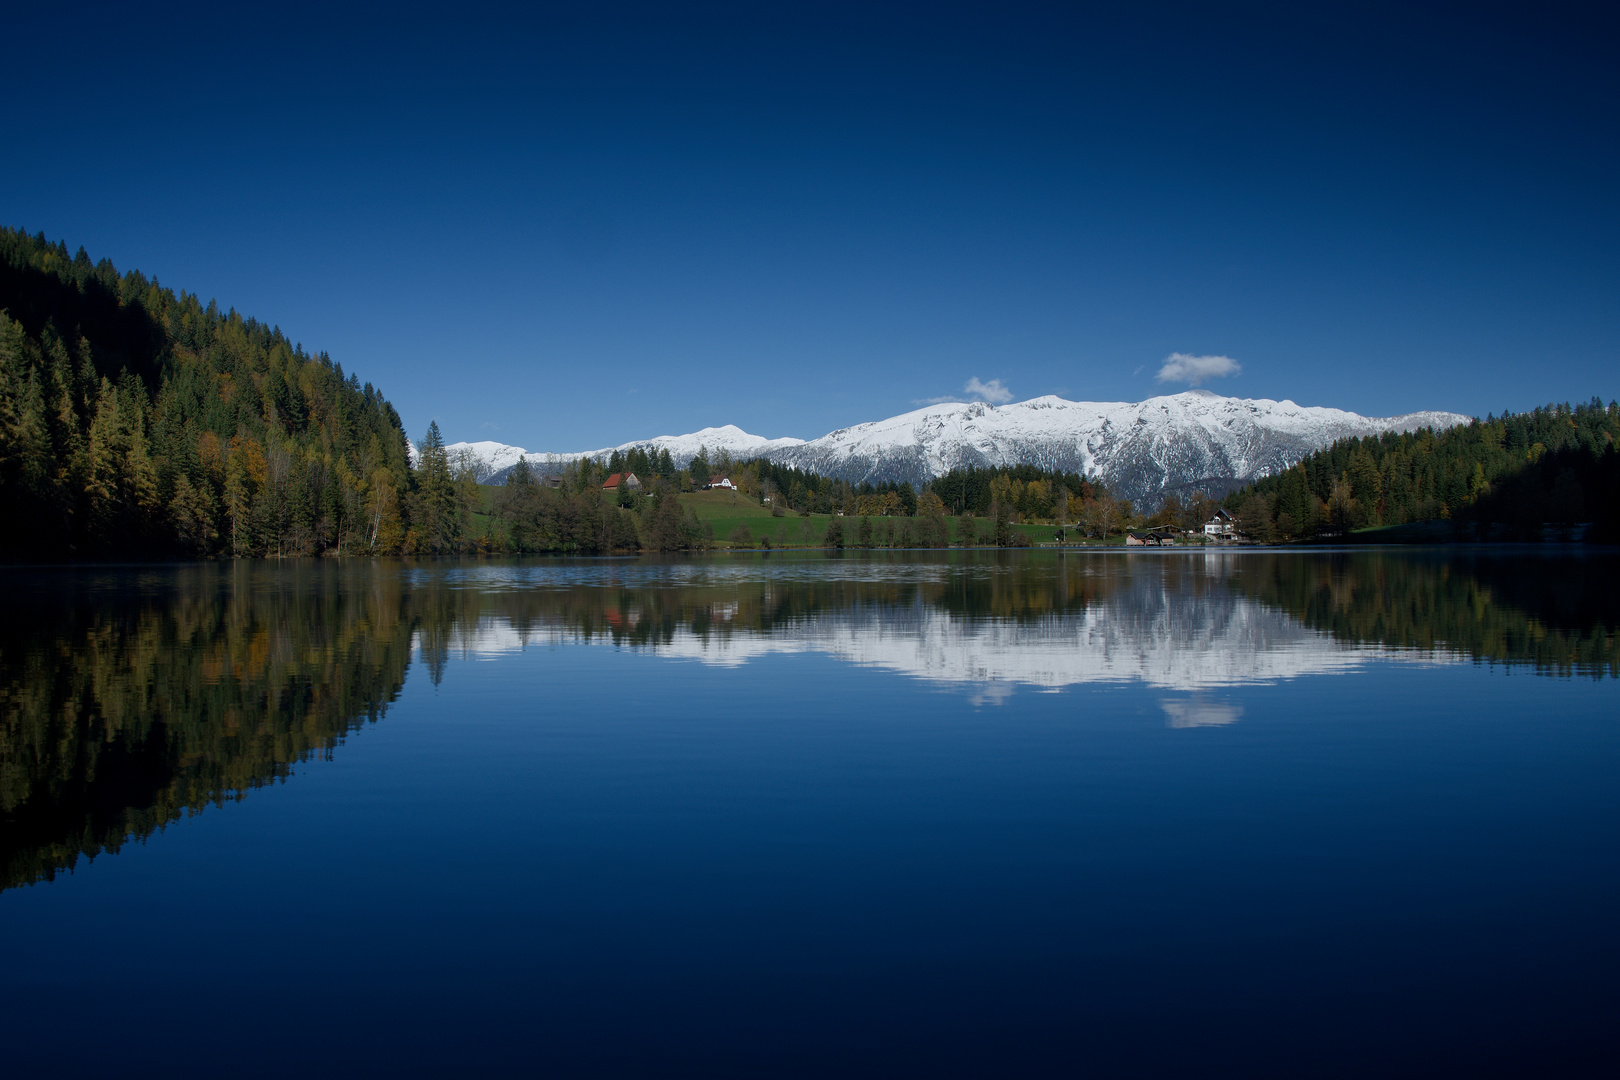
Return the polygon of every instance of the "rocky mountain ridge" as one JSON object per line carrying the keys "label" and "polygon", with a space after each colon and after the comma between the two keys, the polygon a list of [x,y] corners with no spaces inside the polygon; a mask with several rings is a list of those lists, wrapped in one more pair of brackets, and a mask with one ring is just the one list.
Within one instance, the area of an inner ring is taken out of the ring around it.
{"label": "rocky mountain ridge", "polygon": [[1284,469],[1341,438],[1466,424],[1472,418],[1451,412],[1428,411],[1380,418],[1329,408],[1300,406],[1287,400],[1228,398],[1206,391],[1194,390],[1133,403],[1074,402],[1050,395],[1004,406],[980,402],[935,404],[891,418],[845,427],[813,440],[763,438],[729,425],[678,436],[662,436],[593,451],[536,453],[498,443],[456,443],[447,448],[486,482],[500,482],[521,455],[542,470],[584,457],[600,458],[636,447],[668,449],[678,466],[684,466],[704,446],[712,457],[722,449],[738,460],[757,457],[854,482],[909,481],[917,486],[958,467],[1024,464],[1100,477],[1112,492],[1141,503],[1166,493],[1199,490],[1217,494]]}

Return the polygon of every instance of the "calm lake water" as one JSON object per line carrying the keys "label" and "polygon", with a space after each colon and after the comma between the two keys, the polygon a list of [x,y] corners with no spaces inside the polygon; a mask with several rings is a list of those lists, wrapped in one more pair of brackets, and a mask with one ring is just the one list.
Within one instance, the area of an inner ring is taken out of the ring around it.
{"label": "calm lake water", "polygon": [[252,564],[4,572],[0,644],[0,1015],[12,1074],[545,1074],[1402,1075],[1607,1072],[1620,1028],[1620,557],[1479,549],[1472,552],[778,554],[669,560]]}

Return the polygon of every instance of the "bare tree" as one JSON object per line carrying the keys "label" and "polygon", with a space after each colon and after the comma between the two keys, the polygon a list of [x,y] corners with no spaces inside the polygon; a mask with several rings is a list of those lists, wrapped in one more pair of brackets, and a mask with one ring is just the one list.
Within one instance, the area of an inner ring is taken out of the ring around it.
{"label": "bare tree", "polygon": [[1087,502],[1082,513],[1082,527],[1089,533],[1093,534],[1106,541],[1108,534],[1118,528],[1123,518],[1123,511],[1121,502],[1109,493],[1102,493]]}

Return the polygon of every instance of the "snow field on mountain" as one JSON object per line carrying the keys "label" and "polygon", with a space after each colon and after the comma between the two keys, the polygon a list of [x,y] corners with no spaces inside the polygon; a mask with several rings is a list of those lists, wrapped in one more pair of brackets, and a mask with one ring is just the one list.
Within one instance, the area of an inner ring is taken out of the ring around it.
{"label": "snow field on mountain", "polygon": [[1052,396],[999,406],[981,402],[936,404],[890,418],[839,429],[814,440],[763,438],[730,424],[676,436],[660,436],[593,451],[537,454],[496,442],[453,443],[447,451],[470,462],[481,479],[498,479],[522,456],[540,467],[642,447],[669,451],[677,466],[685,466],[703,447],[712,456],[724,450],[737,460],[758,457],[854,482],[908,481],[918,485],[957,467],[1026,464],[1101,477],[1113,492],[1138,501],[1172,490],[1229,487],[1277,472],[1342,438],[1467,423],[1471,418],[1448,412],[1422,412],[1376,419],[1337,409],[1300,406],[1289,400],[1227,398],[1197,389],[1134,403],[1075,402]]}

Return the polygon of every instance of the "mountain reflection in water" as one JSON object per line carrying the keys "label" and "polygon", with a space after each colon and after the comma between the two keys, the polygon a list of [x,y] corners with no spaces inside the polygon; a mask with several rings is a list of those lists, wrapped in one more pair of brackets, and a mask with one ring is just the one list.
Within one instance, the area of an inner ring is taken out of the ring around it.
{"label": "mountain reflection in water", "polygon": [[451,659],[578,643],[609,644],[712,665],[739,665],[766,654],[815,652],[968,692],[978,704],[997,705],[1021,688],[1049,692],[1084,683],[1140,683],[1168,692],[1159,702],[1172,728],[1226,725],[1241,720],[1243,707],[1218,697],[1220,689],[1347,671],[1377,660],[1501,663],[1550,674],[1614,677],[1620,670],[1620,601],[1613,555],[1239,552],[1235,553],[911,553],[837,557],[776,555],[692,560],[228,564],[149,569],[10,572],[0,642],[0,873],[0,888],[32,883],[199,810],[287,776],[298,761],[329,752],[352,730],[381,716],[401,691],[414,655],[437,683]]}

